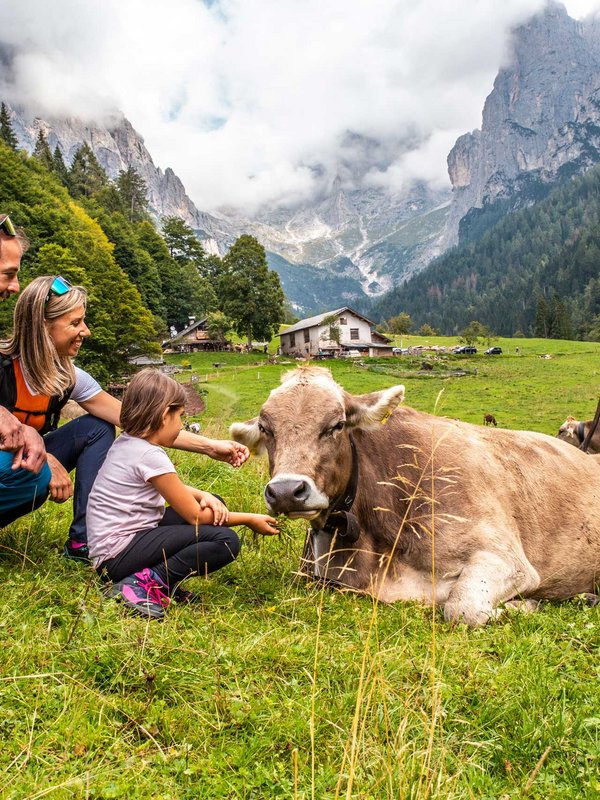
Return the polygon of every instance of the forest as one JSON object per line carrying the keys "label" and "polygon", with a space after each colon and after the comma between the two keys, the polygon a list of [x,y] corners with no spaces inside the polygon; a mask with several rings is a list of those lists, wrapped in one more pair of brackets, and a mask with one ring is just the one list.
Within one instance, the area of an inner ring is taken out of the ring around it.
{"label": "forest", "polygon": [[[285,299],[277,273],[269,269],[263,247],[251,236],[241,236],[223,258],[207,255],[191,227],[178,217],[164,217],[157,223],[149,214],[144,180],[131,168],[121,171],[115,180],[110,180],[87,143],[80,146],[68,168],[58,147],[52,153],[41,130],[32,156],[19,149],[3,103],[0,107],[0,211],[10,214],[14,222],[25,230],[31,245],[23,260],[20,277],[21,287],[40,274],[61,274],[72,283],[85,286],[89,294],[87,320],[92,333],[78,361],[102,382],[127,372],[127,359],[138,354],[160,354],[160,343],[168,338],[172,329],[181,330],[192,317],[210,316],[210,323],[224,334],[232,330],[249,341],[271,339],[285,315]],[[0,337],[10,331],[14,298],[0,305]]]}
{"label": "forest", "polygon": [[473,320],[478,320],[496,334],[506,336],[518,335],[600,341],[600,165],[586,173],[556,187],[536,205],[511,212],[475,241],[453,249],[430,264],[426,270],[394,289],[373,306],[370,316],[377,320],[388,319],[402,312],[409,314],[416,327],[426,324],[446,335],[456,334]]}

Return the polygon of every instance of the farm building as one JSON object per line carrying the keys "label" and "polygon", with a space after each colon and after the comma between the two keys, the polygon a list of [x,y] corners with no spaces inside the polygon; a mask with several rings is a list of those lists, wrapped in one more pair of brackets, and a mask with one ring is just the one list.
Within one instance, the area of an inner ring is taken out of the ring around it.
{"label": "farm building", "polygon": [[373,356],[392,356],[392,344],[391,339],[373,330],[374,322],[348,307],[332,310],[319,315],[299,321],[280,334],[281,350],[283,354],[303,357],[356,355]]}
{"label": "farm building", "polygon": [[196,321],[190,317],[190,325],[180,332],[175,334],[163,344],[163,351],[169,352],[221,351],[229,348],[230,344],[224,336],[211,336],[207,329],[207,317]]}

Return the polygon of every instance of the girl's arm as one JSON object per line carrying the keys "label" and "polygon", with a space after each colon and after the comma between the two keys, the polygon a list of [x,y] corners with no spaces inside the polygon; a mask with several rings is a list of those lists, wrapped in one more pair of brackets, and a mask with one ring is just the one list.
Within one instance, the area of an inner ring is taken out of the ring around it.
{"label": "girl's arm", "polygon": [[[215,524],[215,516],[212,509],[208,507],[202,508],[201,503],[193,494],[204,494],[185,485],[175,473],[167,473],[149,479],[149,481],[179,515],[189,524]],[[275,535],[279,533],[277,520],[270,516],[243,512],[234,512],[228,511],[228,524],[232,526],[241,525],[246,525],[256,532],[265,535]]]}

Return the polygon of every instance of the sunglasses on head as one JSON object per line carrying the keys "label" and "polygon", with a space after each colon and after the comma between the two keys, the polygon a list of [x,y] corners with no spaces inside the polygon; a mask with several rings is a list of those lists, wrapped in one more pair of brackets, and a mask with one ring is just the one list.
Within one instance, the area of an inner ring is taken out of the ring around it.
{"label": "sunglasses on head", "polygon": [[62,276],[56,276],[50,286],[47,296],[46,295],[45,304],[47,304],[52,294],[57,296],[61,296],[65,294],[70,290],[71,286],[70,282]]}
{"label": "sunglasses on head", "polygon": [[7,236],[12,237],[16,237],[16,230],[9,216],[10,215],[3,215],[0,219],[0,230]]}

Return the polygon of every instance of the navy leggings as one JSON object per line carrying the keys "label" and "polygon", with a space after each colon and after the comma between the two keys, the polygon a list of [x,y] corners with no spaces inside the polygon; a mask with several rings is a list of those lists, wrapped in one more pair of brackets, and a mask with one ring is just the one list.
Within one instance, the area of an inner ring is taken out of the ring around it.
{"label": "navy leggings", "polygon": [[152,568],[169,587],[171,591],[183,580],[194,575],[204,575],[220,569],[235,560],[241,548],[237,534],[229,528],[210,525],[191,526],[171,508],[167,508],[158,527],[137,533],[124,550],[115,557],[104,562],[96,569],[101,578],[117,582],[145,568]]}

